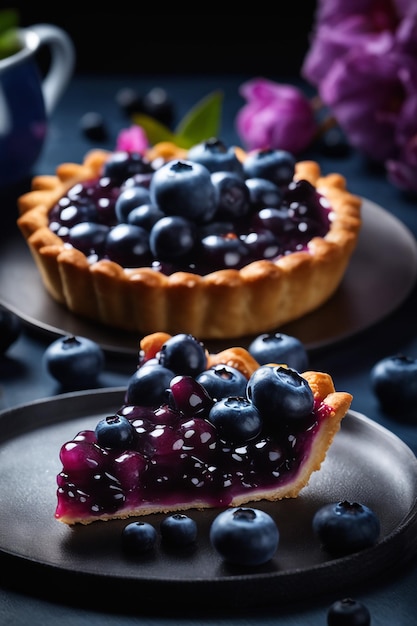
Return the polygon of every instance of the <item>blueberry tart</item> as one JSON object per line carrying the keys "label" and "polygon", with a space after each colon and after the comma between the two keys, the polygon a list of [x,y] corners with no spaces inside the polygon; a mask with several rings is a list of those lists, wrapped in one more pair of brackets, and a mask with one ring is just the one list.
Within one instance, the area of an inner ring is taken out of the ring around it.
{"label": "blueberry tart", "polygon": [[172,334],[187,332],[205,339],[235,338],[273,330],[318,308],[334,294],[342,280],[356,244],[361,225],[361,200],[347,190],[345,178],[338,174],[322,175],[318,164],[313,161],[296,162],[290,153],[278,150],[258,150],[247,154],[239,148],[227,148],[220,140],[214,139],[184,152],[171,144],[156,145],[145,154],[93,150],[87,154],[82,164],[66,163],[59,165],[54,175],[34,177],[31,191],[19,198],[18,224],[36,263],[45,288],[52,298],[75,314],[107,326],[143,335],[162,330]]}
{"label": "blueberry tart", "polygon": [[[216,354],[209,353],[201,342],[186,333],[172,335],[157,332],[142,339],[138,366],[127,384],[124,400],[115,414],[103,415],[94,428],[82,430],[62,445],[59,453],[62,468],[57,477],[57,501],[55,519],[69,525],[158,513],[176,513],[192,509],[239,507],[247,503],[265,500],[273,501],[296,497],[309,481],[311,474],[319,469],[352,401],[350,393],[335,390],[332,378],[326,373],[310,371],[301,374],[285,365],[259,365],[245,349],[232,347]],[[232,366],[246,377],[247,384],[241,395],[228,395],[223,381],[206,388],[201,374],[224,364],[224,376],[228,377]],[[158,393],[149,391],[161,377],[165,381]],[[171,372],[167,379],[161,373],[162,369]]]}

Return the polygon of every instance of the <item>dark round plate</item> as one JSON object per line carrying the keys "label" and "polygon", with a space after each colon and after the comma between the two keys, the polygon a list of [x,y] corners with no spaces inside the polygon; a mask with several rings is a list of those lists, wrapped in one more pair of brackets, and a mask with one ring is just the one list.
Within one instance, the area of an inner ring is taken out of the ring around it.
{"label": "dark round plate", "polygon": [[[414,555],[417,547],[417,461],[411,450],[396,436],[353,410],[346,416],[320,471],[313,474],[309,484],[296,499],[255,505],[273,515],[280,532],[280,543],[276,554],[270,562],[258,568],[228,567],[210,545],[209,528],[219,510],[189,511],[199,526],[196,547],[188,552],[169,551],[159,544],[148,556],[130,560],[123,555],[120,544],[121,529],[128,522],[121,520],[69,527],[53,519],[56,502],[56,474],[60,471],[59,450],[62,443],[71,438],[82,428],[93,427],[102,416],[117,409],[122,402],[123,388],[67,394],[0,412],[0,564],[4,577],[15,576],[19,588],[33,589],[33,582],[54,599],[95,602],[99,607],[109,604],[121,609],[134,598],[145,609],[153,611],[194,608],[247,607],[299,600],[334,591],[342,593],[347,585],[371,580]],[[312,515],[322,504],[341,499],[362,502],[374,510],[381,520],[381,536],[376,546],[355,554],[333,559],[321,549],[311,529]],[[142,518],[158,527],[164,516],[154,515]]]}
{"label": "dark round plate", "polygon": [[[374,203],[365,199],[363,203],[363,224],[358,244],[342,283],[334,296],[318,310],[278,329],[299,338],[309,350],[326,347],[366,329],[398,308],[410,293],[417,277],[417,244],[412,234],[402,222]],[[13,311],[27,324],[57,336],[71,334],[86,336],[100,344],[105,351],[119,355],[137,353],[139,338],[137,334],[120,331],[83,319],[62,307],[51,298],[43,287],[40,276],[26,244],[18,233],[16,237],[3,242],[0,251],[0,303]],[[204,342],[214,352],[230,346],[230,340]],[[238,344],[247,347],[254,337],[241,337]]]}

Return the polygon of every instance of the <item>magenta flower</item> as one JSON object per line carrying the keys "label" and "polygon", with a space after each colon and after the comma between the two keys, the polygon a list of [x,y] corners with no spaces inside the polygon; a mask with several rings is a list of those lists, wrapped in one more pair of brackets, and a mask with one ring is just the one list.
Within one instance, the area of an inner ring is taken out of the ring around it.
{"label": "magenta flower", "polygon": [[291,85],[275,83],[263,78],[257,78],[241,85],[240,92],[247,102],[238,113],[236,119],[236,129],[243,146],[248,150],[262,148],[281,149],[289,151],[295,155],[301,152],[310,145],[317,131],[317,125],[312,105],[301,90]]}
{"label": "magenta flower", "polygon": [[144,130],[139,125],[132,125],[132,126],[119,132],[116,142],[116,150],[131,152],[137,152],[143,154],[149,146],[148,138]]}
{"label": "magenta flower", "polygon": [[415,189],[412,173],[413,167],[417,178],[416,161],[417,117],[417,3],[413,0],[352,0],[348,3],[343,0],[319,0],[311,46],[303,63],[302,72],[305,78],[317,88],[321,100],[329,108],[351,144],[372,160],[384,163],[390,180],[403,189]]}

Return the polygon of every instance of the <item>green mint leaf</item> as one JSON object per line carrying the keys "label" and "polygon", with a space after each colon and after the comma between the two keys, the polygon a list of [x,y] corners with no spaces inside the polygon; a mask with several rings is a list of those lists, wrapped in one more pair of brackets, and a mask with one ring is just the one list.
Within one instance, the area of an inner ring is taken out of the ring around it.
{"label": "green mint leaf", "polygon": [[170,141],[176,144],[176,135],[167,127],[155,119],[147,115],[138,113],[132,116],[132,121],[143,129],[147,136],[149,142],[152,146],[162,141]]}
{"label": "green mint leaf", "polygon": [[197,103],[184,117],[176,128],[176,136],[181,139],[182,147],[189,148],[196,144],[213,137],[218,137],[220,130],[220,126],[223,97],[223,93],[219,91],[215,91],[210,94]]}
{"label": "green mint leaf", "polygon": [[10,9],[0,10],[0,33],[4,33],[8,30],[18,28],[19,22],[19,15],[17,11]]}
{"label": "green mint leaf", "polygon": [[17,11],[11,10],[0,10],[0,59],[6,58],[17,52],[21,48],[17,33],[17,29],[19,24],[19,15]]}

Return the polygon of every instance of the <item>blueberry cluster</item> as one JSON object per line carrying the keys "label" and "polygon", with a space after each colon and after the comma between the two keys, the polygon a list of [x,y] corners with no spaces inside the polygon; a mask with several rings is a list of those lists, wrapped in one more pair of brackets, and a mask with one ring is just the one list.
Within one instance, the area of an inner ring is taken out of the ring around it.
{"label": "blueberry cluster", "polygon": [[238,269],[258,259],[273,260],[297,250],[304,250],[313,236],[323,236],[328,232],[330,208],[326,199],[306,180],[294,180],[295,158],[284,150],[258,150],[250,153],[242,163],[237,157],[235,148],[227,148],[220,139],[212,139],[190,148],[185,160],[175,159],[163,164],[149,161],[138,153],[116,152],[111,154],[99,177],[73,186],[52,208],[49,214],[49,227],[67,243],[82,251],[92,263],[105,257],[125,267],[151,267],[168,275],[178,270],[204,274],[221,269]]}

